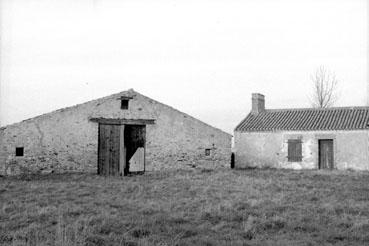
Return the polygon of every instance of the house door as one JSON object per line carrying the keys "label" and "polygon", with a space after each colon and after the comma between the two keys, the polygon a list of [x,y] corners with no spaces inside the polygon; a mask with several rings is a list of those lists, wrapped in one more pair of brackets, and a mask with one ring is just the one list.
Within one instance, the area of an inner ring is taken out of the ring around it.
{"label": "house door", "polygon": [[98,153],[98,174],[103,175],[120,175],[120,136],[121,126],[112,124],[99,124]]}
{"label": "house door", "polygon": [[126,156],[125,160],[126,162],[126,166],[124,172],[126,174],[130,173],[145,172],[145,147],[146,129],[145,125],[126,125],[124,132],[124,143]]}
{"label": "house door", "polygon": [[329,140],[319,140],[319,169],[333,169],[334,167],[334,161],[333,140],[331,139],[327,139]]}

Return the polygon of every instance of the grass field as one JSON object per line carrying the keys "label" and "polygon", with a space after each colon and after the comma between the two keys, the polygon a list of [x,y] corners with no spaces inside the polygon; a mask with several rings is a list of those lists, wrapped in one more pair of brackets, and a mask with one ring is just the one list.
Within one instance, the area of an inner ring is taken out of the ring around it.
{"label": "grass field", "polygon": [[215,171],[203,170],[147,173],[143,175],[125,178],[106,178],[90,174],[53,174],[40,176],[17,178],[0,178],[0,245],[173,245],[369,245],[369,172],[335,171],[248,170],[234,170],[224,169]]}

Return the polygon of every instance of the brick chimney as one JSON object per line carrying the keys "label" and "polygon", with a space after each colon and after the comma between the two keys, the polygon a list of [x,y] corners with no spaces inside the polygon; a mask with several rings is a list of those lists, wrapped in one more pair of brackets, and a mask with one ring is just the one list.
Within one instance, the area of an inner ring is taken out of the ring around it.
{"label": "brick chimney", "polygon": [[250,111],[254,114],[257,114],[261,112],[265,111],[265,99],[264,95],[257,93],[252,93],[252,111]]}

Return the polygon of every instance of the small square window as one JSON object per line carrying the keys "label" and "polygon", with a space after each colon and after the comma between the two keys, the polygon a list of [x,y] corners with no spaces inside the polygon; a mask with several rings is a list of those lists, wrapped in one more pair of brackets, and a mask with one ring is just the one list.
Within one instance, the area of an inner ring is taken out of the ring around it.
{"label": "small square window", "polygon": [[16,147],[16,156],[24,156],[24,147]]}
{"label": "small square window", "polygon": [[127,110],[129,105],[129,100],[125,99],[122,99],[121,102],[121,109]]}
{"label": "small square window", "polygon": [[205,156],[210,156],[211,150],[209,149],[205,149]]}

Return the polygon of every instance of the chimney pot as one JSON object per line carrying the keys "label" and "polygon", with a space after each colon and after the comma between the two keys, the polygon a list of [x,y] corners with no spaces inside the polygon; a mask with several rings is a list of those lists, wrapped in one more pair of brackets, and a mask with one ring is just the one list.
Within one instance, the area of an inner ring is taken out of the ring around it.
{"label": "chimney pot", "polygon": [[263,95],[259,93],[252,93],[252,113],[257,114],[262,112],[265,111],[265,99],[264,95]]}

